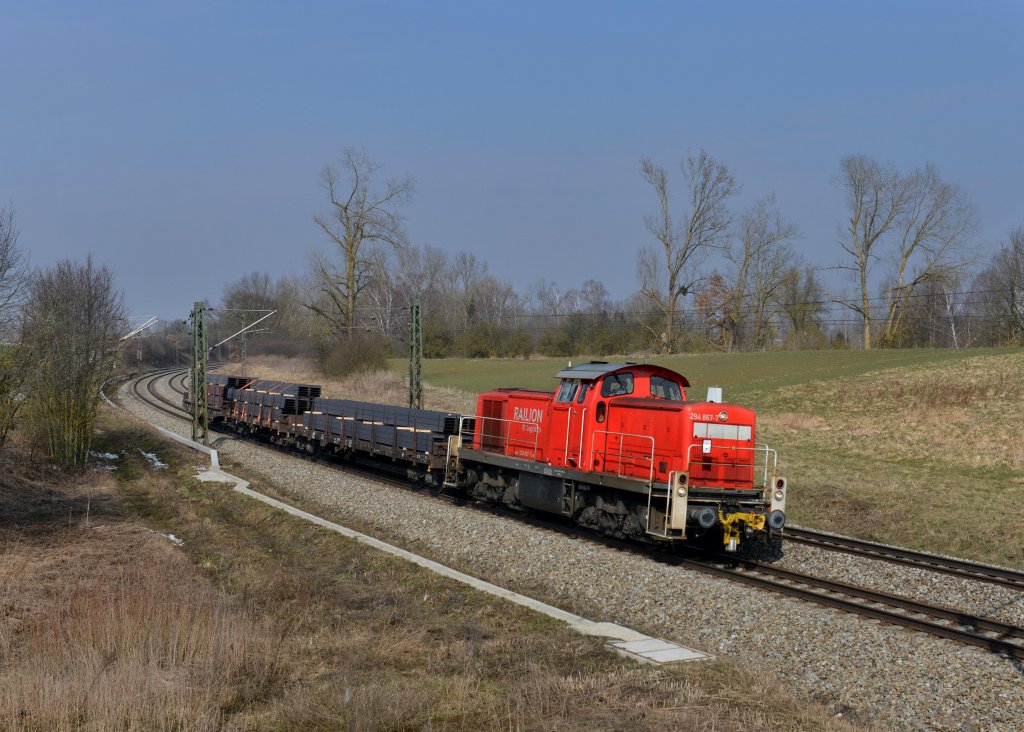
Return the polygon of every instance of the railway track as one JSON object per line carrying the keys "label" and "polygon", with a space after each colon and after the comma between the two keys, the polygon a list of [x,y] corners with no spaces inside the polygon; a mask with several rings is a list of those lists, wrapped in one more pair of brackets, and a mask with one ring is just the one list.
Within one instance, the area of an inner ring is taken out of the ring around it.
{"label": "railway track", "polygon": [[903,548],[888,546],[862,540],[837,536],[812,530],[786,527],[785,540],[816,547],[933,571],[968,579],[995,584],[1024,592],[1024,572],[1014,570],[988,566],[964,560],[938,556]]}
{"label": "railway track", "polygon": [[[168,384],[171,389],[183,397],[187,394],[187,390],[185,386],[185,381],[188,374],[188,370],[183,370],[179,373],[168,378]],[[177,380],[177,386],[175,383]]]}
{"label": "railway track", "polygon": [[[727,555],[700,558],[664,553],[655,555],[657,560],[857,615],[991,651],[1024,662],[1024,642],[1024,628],[968,613],[776,567]],[[993,583],[1024,591],[1024,573],[985,566],[963,560],[948,559],[918,552],[833,536],[810,530],[786,528],[787,539],[828,549],[955,575],[969,580]],[[132,391],[143,402],[175,418],[191,421],[191,416],[157,391],[155,384],[160,378],[167,378],[173,390],[183,395],[184,387],[176,388],[172,382],[179,377],[183,386],[184,374],[175,369],[168,369],[141,377],[132,382]],[[596,536],[570,525],[533,517],[528,521],[537,527],[571,533],[576,537],[651,557],[649,551],[635,544]],[[368,479],[409,488],[409,483],[345,462],[341,467]]]}
{"label": "railway track", "polygon": [[710,561],[680,557],[679,564],[702,572],[865,617],[995,652],[1016,660],[1024,660],[1024,645],[1012,639],[1024,639],[1024,628],[964,612],[920,602],[897,596],[751,561],[736,562],[731,557],[717,557]]}
{"label": "railway track", "polygon": [[[158,380],[172,374],[177,374],[180,369],[163,369],[134,379],[131,383],[132,392],[141,400],[150,406],[170,416],[191,422],[191,415],[171,400],[158,393],[155,385]],[[149,396],[143,393],[143,386]],[[181,375],[183,383],[184,377],[184,371]]]}

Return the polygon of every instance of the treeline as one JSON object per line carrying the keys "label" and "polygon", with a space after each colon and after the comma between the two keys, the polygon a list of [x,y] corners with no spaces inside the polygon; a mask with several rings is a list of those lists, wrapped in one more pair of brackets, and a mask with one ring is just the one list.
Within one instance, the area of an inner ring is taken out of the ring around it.
{"label": "treeline", "polygon": [[[386,357],[407,354],[411,306],[419,300],[426,358],[463,357],[473,358],[657,353],[662,350],[665,316],[637,294],[625,301],[611,298],[603,284],[592,279],[566,291],[542,279],[523,294],[490,273],[486,264],[470,253],[449,254],[433,247],[407,247],[378,263],[381,276],[369,279],[357,314],[352,340],[332,333],[309,303],[323,296],[315,278],[272,277],[266,273],[252,273],[228,285],[210,315],[211,344],[231,334],[270,311],[278,311],[246,337],[235,338],[212,355],[215,359],[240,358],[243,347],[247,353],[318,357],[326,370],[341,373],[367,363],[380,365]],[[677,310],[678,348],[683,351],[861,348],[862,320],[846,305],[827,296],[816,267],[793,264],[783,267],[768,293],[736,292],[720,274],[714,272],[688,308]],[[976,275],[925,283],[904,301],[898,330],[888,347],[962,347],[1024,343],[1024,229],[1020,227]],[[191,337],[183,323],[165,324],[162,337],[148,337],[130,344],[131,356],[141,343],[145,363],[184,364],[190,359]],[[884,293],[868,301],[874,312],[885,313],[892,300]]]}
{"label": "treeline", "polygon": [[[993,256],[979,258],[975,209],[963,191],[928,164],[907,171],[860,154],[840,160],[837,190],[847,206],[830,268],[849,273],[843,290],[827,291],[822,271],[802,260],[794,246],[800,234],[769,192],[744,211],[734,206],[742,187],[733,170],[704,150],[690,151],[672,170],[642,156],[638,173],[653,195],[650,212],[637,215],[638,233],[646,229],[647,241],[627,264],[635,292],[623,301],[611,298],[604,283],[589,279],[567,289],[541,278],[523,292],[496,276],[478,255],[409,243],[401,210],[415,193],[415,180],[386,178],[364,152],[350,147],[321,173],[325,204],[313,220],[331,248],[312,257],[308,276],[296,278],[255,271],[228,285],[215,307],[212,333],[219,337],[234,332],[269,311],[276,311],[258,331],[230,343],[235,357],[240,351],[317,356],[327,371],[344,372],[406,351],[412,303],[421,303],[424,352],[428,358],[611,355],[691,351],[994,345],[1024,342],[1024,226],[1012,231]],[[173,325],[162,342],[143,347],[157,361],[182,352],[181,326]]]}

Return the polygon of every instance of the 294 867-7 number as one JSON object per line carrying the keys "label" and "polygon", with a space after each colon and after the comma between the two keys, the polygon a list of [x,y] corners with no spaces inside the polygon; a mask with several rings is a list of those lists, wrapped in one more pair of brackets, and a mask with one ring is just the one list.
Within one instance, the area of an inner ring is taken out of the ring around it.
{"label": "294 867-7 number", "polygon": [[690,421],[713,422],[719,422],[719,415],[714,413],[690,413]]}

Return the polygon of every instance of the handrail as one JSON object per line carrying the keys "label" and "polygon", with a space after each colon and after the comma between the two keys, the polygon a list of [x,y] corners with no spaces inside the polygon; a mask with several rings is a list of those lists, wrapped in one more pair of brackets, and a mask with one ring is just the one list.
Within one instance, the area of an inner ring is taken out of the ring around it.
{"label": "handrail", "polygon": [[[777,451],[762,443],[752,447],[730,446],[728,450],[743,451],[748,451],[755,453],[754,462],[747,463],[731,462],[716,462],[712,465],[736,468],[758,468],[756,453],[764,451],[765,455],[763,470],[763,480],[762,487],[768,486],[769,459],[771,459],[771,469],[773,477],[777,469]],[[687,453],[687,471],[694,462],[692,452],[695,448],[702,447],[701,443],[694,443],[689,446]]]}
{"label": "handrail", "polygon": [[662,531],[658,532],[651,529],[651,512],[655,491],[651,489],[648,493],[648,501],[647,524],[645,529],[647,533],[667,538],[670,530],[669,526],[672,514],[674,497],[672,488],[675,475],[677,471],[669,471],[668,478],[666,485],[664,523]]}
{"label": "handrail", "polygon": [[566,411],[566,430],[565,443],[563,455],[563,464],[568,466],[569,442],[569,437],[572,417],[574,410],[571,404]]}
{"label": "handrail", "polygon": [[[587,408],[584,408],[581,413],[580,428],[580,435],[578,451],[581,462],[580,469],[588,470],[588,464],[581,464],[585,454],[584,449],[584,444]],[[568,461],[568,455],[566,455],[566,461]]]}
{"label": "handrail", "polygon": [[[650,462],[648,483],[653,482],[654,474],[654,463],[655,441],[653,436],[618,432],[614,432],[606,430],[596,430],[592,433],[592,437],[602,434],[609,436],[615,435],[620,437],[619,443],[618,470],[618,477],[626,477],[622,470],[623,461],[622,457],[624,440],[620,439],[627,437],[650,441],[651,445],[650,456],[645,458]],[[597,451],[593,446],[596,440],[592,439],[591,444],[592,446],[590,464],[593,465],[593,458]],[[605,444],[605,451],[602,453],[607,461],[607,438]],[[639,456],[642,458],[646,456]]]}

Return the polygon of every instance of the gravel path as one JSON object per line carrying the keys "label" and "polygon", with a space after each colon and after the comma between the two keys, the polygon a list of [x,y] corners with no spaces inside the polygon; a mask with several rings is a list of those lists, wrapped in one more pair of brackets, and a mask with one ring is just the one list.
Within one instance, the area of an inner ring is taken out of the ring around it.
{"label": "gravel path", "polygon": [[[276,478],[275,483],[327,518],[374,528],[377,535],[456,568],[596,620],[609,620],[689,645],[755,669],[776,674],[799,695],[824,703],[847,718],[884,729],[917,730],[1024,730],[1024,665],[969,647],[877,623],[694,572],[471,509],[456,507],[410,491],[378,485],[334,469],[229,438],[219,445],[222,463],[243,463],[249,471]],[[906,595],[965,609],[985,608],[1000,619],[1020,623],[1024,617],[1024,593],[809,547],[787,544],[784,567],[886,590],[901,588]],[[130,411],[166,428],[188,433],[187,425],[135,402],[126,389],[119,396]]]}

